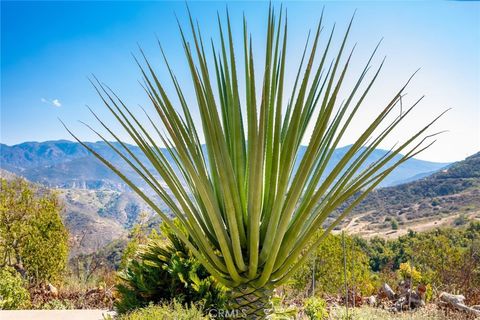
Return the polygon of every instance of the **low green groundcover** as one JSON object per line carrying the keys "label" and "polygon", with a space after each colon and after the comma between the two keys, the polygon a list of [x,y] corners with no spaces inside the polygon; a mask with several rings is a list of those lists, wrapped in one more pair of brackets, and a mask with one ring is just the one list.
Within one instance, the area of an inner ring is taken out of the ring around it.
{"label": "low green groundcover", "polygon": [[210,318],[205,316],[204,317],[202,310],[198,308],[193,305],[189,308],[184,307],[181,303],[177,302],[172,302],[171,304],[159,305],[151,305],[147,307],[135,310],[119,317],[118,320],[187,320],[206,320]]}

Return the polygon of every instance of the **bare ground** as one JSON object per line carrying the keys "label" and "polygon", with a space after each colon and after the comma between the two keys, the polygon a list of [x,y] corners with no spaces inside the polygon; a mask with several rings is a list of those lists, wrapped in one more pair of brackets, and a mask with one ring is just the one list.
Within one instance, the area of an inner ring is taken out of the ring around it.
{"label": "bare ground", "polygon": [[[398,230],[393,230],[390,228],[382,228],[368,221],[362,220],[363,217],[370,213],[365,213],[353,216],[344,229],[347,233],[360,236],[364,238],[370,238],[376,236],[383,238],[396,238],[405,234],[410,230],[418,232],[431,230],[440,227],[451,227],[457,217],[465,213],[459,213],[446,216],[431,217],[420,219],[416,219],[399,225]],[[480,221],[480,211],[476,211],[465,215],[470,221]]]}

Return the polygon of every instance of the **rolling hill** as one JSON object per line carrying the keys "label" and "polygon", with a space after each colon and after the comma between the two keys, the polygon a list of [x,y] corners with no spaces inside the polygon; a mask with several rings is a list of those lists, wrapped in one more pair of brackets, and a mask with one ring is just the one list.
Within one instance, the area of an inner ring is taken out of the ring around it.
{"label": "rolling hill", "polygon": [[[350,220],[343,225],[352,232],[368,236],[378,235],[397,236],[409,229],[418,230],[444,225],[460,224],[469,219],[480,219],[480,152],[479,152],[440,171],[423,178],[410,182],[392,187],[383,188],[375,190],[357,206]],[[398,221],[399,230],[392,230],[391,225],[392,220]]]}

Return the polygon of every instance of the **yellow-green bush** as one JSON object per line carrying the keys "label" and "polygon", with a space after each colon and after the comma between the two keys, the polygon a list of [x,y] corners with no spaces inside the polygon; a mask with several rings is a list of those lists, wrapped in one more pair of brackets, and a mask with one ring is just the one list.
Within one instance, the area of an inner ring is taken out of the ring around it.
{"label": "yellow-green bush", "polygon": [[401,263],[398,271],[401,278],[401,279],[406,280],[411,280],[414,285],[422,282],[422,274],[414,267],[408,262],[404,262],[406,263]]}
{"label": "yellow-green bush", "polygon": [[30,296],[28,291],[25,287],[25,282],[17,271],[11,267],[4,267],[0,269],[0,310],[9,310],[29,308],[30,304]]}
{"label": "yellow-green bush", "polygon": [[327,305],[326,301],[318,297],[310,297],[304,301],[304,311],[307,316],[310,320],[320,320],[327,319],[328,317]]}
{"label": "yellow-green bush", "polygon": [[272,297],[270,301],[271,303],[271,309],[268,313],[267,319],[273,320],[296,319],[298,311],[296,307],[284,302],[285,297],[282,295],[279,296],[277,295]]}
{"label": "yellow-green bush", "polygon": [[318,247],[312,258],[303,265],[295,274],[290,284],[294,290],[305,292],[305,288],[311,288],[313,271],[315,274],[315,288],[316,292],[331,294],[337,294],[343,292],[345,284],[344,263],[344,253],[346,261],[346,278],[350,288],[355,287],[355,290],[365,295],[371,295],[376,289],[376,285],[369,264],[369,258],[357,242],[357,239],[349,236],[345,236],[345,253],[343,248],[341,235],[328,234]]}
{"label": "yellow-green bush", "polygon": [[15,266],[22,269],[26,278],[32,282],[52,282],[60,280],[66,267],[68,254],[68,233],[60,217],[61,206],[56,195],[46,190],[30,184],[22,179],[8,181],[4,179],[0,179],[1,190],[0,195],[0,249],[0,265]]}

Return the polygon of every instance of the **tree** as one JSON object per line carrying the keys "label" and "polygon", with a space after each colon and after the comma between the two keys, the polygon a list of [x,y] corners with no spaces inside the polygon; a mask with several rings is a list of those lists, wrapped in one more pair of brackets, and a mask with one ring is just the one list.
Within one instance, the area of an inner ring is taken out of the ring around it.
{"label": "tree", "polygon": [[[407,108],[401,108],[402,97],[408,82],[400,88],[365,128],[330,172],[326,170],[336,148],[342,140],[378,76],[384,62],[369,75],[376,48],[351,87],[343,81],[349,73],[352,52],[347,52],[347,41],[352,22],[348,27],[337,49],[333,49],[333,29],[321,50],[320,35],[323,25],[321,17],[310,47],[307,43],[291,92],[286,91],[287,40],[287,23],[285,15],[271,8],[268,13],[263,79],[260,85],[254,63],[253,45],[244,19],[243,64],[237,63],[231,22],[228,15],[226,25],[219,20],[219,41],[211,43],[212,53],[208,56],[199,28],[190,16],[191,38],[180,28],[181,38],[197,101],[187,101],[183,86],[177,80],[166,57],[162,52],[176,95],[175,100],[167,92],[162,79],[141,49],[142,64],[136,59],[143,77],[145,91],[153,106],[154,114],[147,113],[146,122],[110,89],[99,81],[92,82],[104,104],[146,156],[154,170],[150,170],[120,139],[118,135],[94,113],[100,124],[119,144],[112,144],[101,132],[95,131],[147,184],[154,196],[133,183],[130,177],[85,144],[86,148],[127,183],[173,230],[211,274],[220,282],[230,289],[232,308],[242,309],[251,317],[265,317],[264,311],[274,288],[288,280],[310,256],[326,235],[396,167],[425,149],[423,135],[436,119],[425,126],[369,166],[364,166],[372,153],[410,112],[420,100]],[[158,206],[158,197],[165,202],[187,231],[187,238]],[[202,130],[197,129],[192,112],[194,106],[198,106]],[[342,203],[353,198],[332,220],[326,220]],[[324,222],[328,222],[323,236],[311,241]],[[310,136],[308,145],[304,150],[300,144]],[[167,149],[167,155],[160,148],[160,141]],[[239,84],[240,75],[246,81],[244,86]],[[205,148],[200,141],[200,136],[205,138]],[[176,163],[173,167],[167,156]],[[392,112],[399,107],[401,112]],[[80,142],[79,138],[69,131]]]}
{"label": "tree", "polygon": [[55,194],[43,189],[35,187],[20,179],[9,181],[1,178],[0,207],[0,267],[11,266],[32,282],[55,281],[59,279],[66,266],[68,253],[68,233],[62,222],[60,215],[61,207]]}
{"label": "tree", "polygon": [[[345,253],[342,244],[341,236],[329,234],[320,244],[314,253],[312,259],[303,265],[295,274],[292,278],[292,287],[297,290],[303,291],[311,285],[313,270],[315,270],[315,291],[330,294],[338,294],[344,292],[345,285],[344,262],[344,254],[346,255],[346,280],[349,288],[366,295],[371,294],[374,289],[372,282],[372,275],[370,271],[369,258],[358,243],[356,239],[349,236],[345,236]],[[317,237],[321,236],[320,232]]]}

